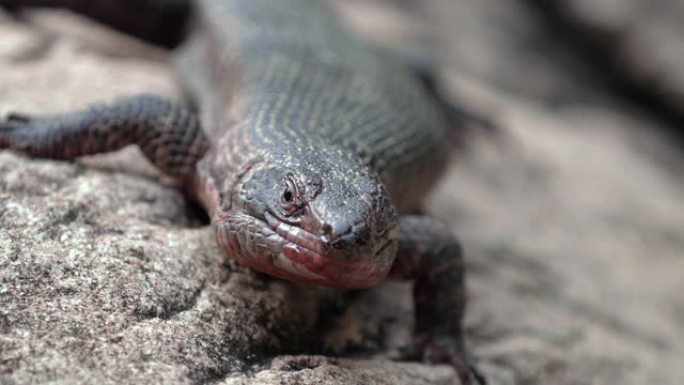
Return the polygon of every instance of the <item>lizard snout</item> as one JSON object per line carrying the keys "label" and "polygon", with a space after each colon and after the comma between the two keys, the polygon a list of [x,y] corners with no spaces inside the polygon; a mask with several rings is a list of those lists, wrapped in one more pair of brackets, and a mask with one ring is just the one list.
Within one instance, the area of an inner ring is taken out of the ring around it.
{"label": "lizard snout", "polygon": [[343,261],[353,261],[363,259],[373,253],[372,230],[365,224],[350,225],[346,224],[337,225],[325,224],[322,226],[323,234],[322,238],[324,245],[325,253],[331,258]]}

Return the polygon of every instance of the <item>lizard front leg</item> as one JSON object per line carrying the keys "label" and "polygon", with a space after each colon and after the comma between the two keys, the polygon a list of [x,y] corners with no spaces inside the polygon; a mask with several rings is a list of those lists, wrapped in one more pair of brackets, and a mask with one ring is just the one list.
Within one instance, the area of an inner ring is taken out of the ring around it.
{"label": "lizard front leg", "polygon": [[192,7],[191,0],[0,0],[0,7],[13,11],[21,8],[32,7],[63,8],[86,16],[120,31],[137,37],[152,43],[166,47],[174,47],[181,41],[185,34],[185,28],[190,17]]}
{"label": "lizard front leg", "polygon": [[196,114],[175,103],[156,96],[142,95],[120,100],[108,105],[96,105],[81,111],[62,114],[50,117],[36,118],[21,114],[10,114],[4,122],[0,122],[0,148],[16,150],[33,157],[54,159],[71,160],[78,157],[117,150],[131,144],[137,144],[149,160],[164,173],[174,178],[186,188],[195,174],[195,165],[208,149],[208,143],[202,131]]}
{"label": "lizard front leg", "polygon": [[419,216],[405,216],[400,219],[400,236],[398,253],[390,274],[391,279],[414,279],[415,323],[414,342],[411,351],[415,358],[434,363],[449,363],[456,369],[463,384],[484,383],[484,379],[468,362],[463,344],[462,323],[466,299],[464,283],[464,269],[460,244],[445,226],[430,218]]}

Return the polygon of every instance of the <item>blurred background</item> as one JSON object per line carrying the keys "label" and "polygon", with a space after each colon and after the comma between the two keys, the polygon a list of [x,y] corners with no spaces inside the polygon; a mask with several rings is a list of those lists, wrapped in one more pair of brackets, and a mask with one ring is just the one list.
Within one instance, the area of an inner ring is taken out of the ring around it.
{"label": "blurred background", "polygon": [[[475,134],[454,158],[447,177],[430,199],[426,212],[448,223],[461,238],[466,249],[469,305],[466,321],[467,344],[476,362],[492,384],[684,384],[684,162],[684,3],[680,0],[422,0],[331,0],[354,29],[380,44],[432,59],[439,74],[440,86],[451,102],[490,120],[499,128],[495,135]],[[60,11],[31,12],[29,26],[0,15],[0,113],[17,110],[59,111],[124,94],[140,92],[179,94],[165,60],[167,54]],[[373,291],[351,308],[364,324],[355,344],[364,345],[364,333],[390,335],[410,324],[409,288]],[[157,175],[131,151],[92,162],[135,170],[144,175]],[[8,158],[16,168],[31,167],[16,158]],[[399,313],[397,324],[383,315]]]}

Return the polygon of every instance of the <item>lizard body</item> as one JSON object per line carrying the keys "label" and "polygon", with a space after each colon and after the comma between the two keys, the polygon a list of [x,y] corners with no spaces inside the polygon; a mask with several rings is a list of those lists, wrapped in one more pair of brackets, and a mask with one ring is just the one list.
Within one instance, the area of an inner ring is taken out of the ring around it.
{"label": "lizard body", "polygon": [[[186,37],[175,53],[177,71],[198,113],[157,96],[138,96],[81,111],[36,119],[15,114],[0,124],[0,147],[18,150],[35,157],[69,159],[137,144],[157,168],[176,179],[187,194],[200,202],[209,213],[217,240],[228,256],[259,271],[296,282],[354,288],[373,286],[387,277],[416,280],[416,339],[420,357],[431,362],[451,362],[465,384],[478,377],[465,360],[461,332],[461,321],[465,303],[461,250],[457,241],[444,226],[428,218],[411,215],[442,173],[447,155],[446,132],[450,123],[440,106],[407,67],[389,60],[345,30],[334,13],[318,0],[199,0],[193,4]],[[86,9],[79,1],[46,0],[48,4],[0,0],[0,5],[60,5],[88,14],[107,15],[91,3]],[[141,33],[138,22],[127,26],[120,16],[114,25],[164,44],[157,35]],[[126,14],[126,3],[103,2],[114,15]],[[159,31],[170,27],[163,23],[144,27]]]}

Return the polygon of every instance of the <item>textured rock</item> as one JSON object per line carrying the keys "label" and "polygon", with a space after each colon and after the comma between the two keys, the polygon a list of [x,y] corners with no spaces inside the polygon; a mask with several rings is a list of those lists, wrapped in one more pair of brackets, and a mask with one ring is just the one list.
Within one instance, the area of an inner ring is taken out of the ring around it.
{"label": "textured rock", "polygon": [[[460,1],[441,2],[438,25],[449,42],[449,63],[445,75],[459,101],[485,112],[502,127],[500,137],[473,140],[471,148],[460,156],[425,210],[447,222],[461,236],[467,253],[470,306],[466,319],[469,349],[492,384],[679,384],[684,376],[684,285],[683,272],[684,184],[679,173],[682,157],[655,133],[656,124],[599,92],[589,70],[564,71],[577,62],[562,51],[540,56],[535,33],[513,33],[519,28],[536,29],[515,18],[481,33],[488,24],[496,2],[482,2],[469,27],[448,21],[466,11]],[[137,382],[251,384],[446,384],[454,381],[449,367],[395,362],[388,360],[409,336],[411,315],[410,286],[394,283],[351,296],[335,291],[293,285],[269,279],[224,260],[199,214],[146,163],[135,149],[126,149],[120,153],[90,158],[74,164],[32,160],[0,151],[0,383],[106,383]],[[177,93],[162,54],[155,53],[152,61],[140,58],[140,47],[123,49],[127,42],[60,14],[44,13],[32,17],[33,27],[0,20],[0,113],[12,110],[52,112],[137,92]],[[470,31],[471,45],[498,62],[489,67],[467,66],[455,39]],[[327,350],[337,350],[344,358],[311,355]],[[515,4],[511,15],[526,16]],[[539,84],[533,84],[536,73],[543,74]],[[526,63],[537,63],[527,72]]]}
{"label": "textured rock", "polygon": [[453,384],[453,374],[449,368],[443,367],[429,367],[418,364],[398,364],[393,362],[376,360],[371,361],[363,360],[334,359],[317,356],[296,357],[290,356],[283,356],[273,360],[270,368],[252,374],[238,375],[223,381],[221,385],[288,385],[311,384],[330,384],[334,383],[345,384],[373,385],[378,384],[416,384],[420,383],[441,384]]}
{"label": "textured rock", "polygon": [[245,365],[251,356],[266,351],[297,351],[297,346],[315,335],[320,308],[335,297],[332,291],[300,287],[264,279],[245,269],[225,262],[206,228],[196,227],[183,199],[177,192],[146,179],[82,165],[70,165],[53,162],[31,162],[3,152],[0,156],[0,285],[0,351],[2,355],[0,382],[59,379],[65,383],[133,380],[181,382],[208,380]]}

